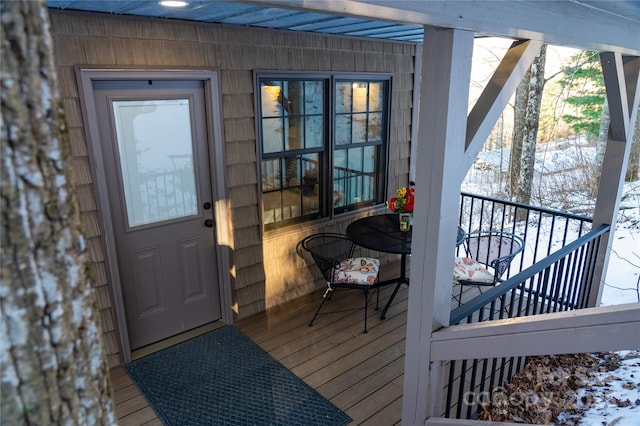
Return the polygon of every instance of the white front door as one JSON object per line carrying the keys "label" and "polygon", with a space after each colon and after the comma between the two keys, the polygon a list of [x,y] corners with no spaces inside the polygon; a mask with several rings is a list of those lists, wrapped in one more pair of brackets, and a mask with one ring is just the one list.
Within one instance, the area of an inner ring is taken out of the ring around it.
{"label": "white front door", "polygon": [[93,81],[93,92],[100,136],[102,163],[107,181],[106,185],[130,345],[133,350],[221,318],[220,294],[217,279],[210,163],[208,149],[203,81],[147,80]]}

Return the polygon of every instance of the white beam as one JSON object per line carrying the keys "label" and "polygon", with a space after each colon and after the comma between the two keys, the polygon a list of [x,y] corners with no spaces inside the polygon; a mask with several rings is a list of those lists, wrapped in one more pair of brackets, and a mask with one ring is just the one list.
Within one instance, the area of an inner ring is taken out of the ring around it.
{"label": "white beam", "polygon": [[532,62],[539,53],[543,43],[529,40],[524,42],[514,42],[505,55],[469,114],[467,125],[466,147],[464,162],[460,167],[466,171],[471,167],[481,149],[518,86],[524,77]]}
{"label": "white beam", "polygon": [[[623,59],[621,55],[608,52],[601,54],[601,61],[611,119],[606,149],[601,169],[601,173],[593,219],[593,228],[605,224],[611,224],[612,231],[616,228],[617,219],[632,142],[632,134],[640,101],[640,57],[629,57]],[[593,286],[590,290],[588,306],[598,306],[600,302],[604,283],[602,279],[606,276],[608,262],[614,233],[610,232],[598,250],[594,272]]]}
{"label": "white beam", "polygon": [[[417,147],[416,184],[416,201],[415,205],[408,308],[402,422],[409,425],[424,424],[429,410],[428,397],[441,397],[441,385],[436,393],[429,393],[431,377],[429,358],[430,335],[434,324],[448,325],[452,286],[452,267],[454,256],[458,206],[461,180],[457,168],[464,149],[474,34],[466,31],[425,28],[425,32],[433,43],[423,44]],[[438,411],[439,403],[435,402],[434,412]]]}
{"label": "white beam", "polygon": [[629,304],[586,309],[477,323],[452,326],[434,333],[432,337],[431,360],[474,359],[519,356],[582,353],[640,348],[640,303]]}
{"label": "white beam", "polygon": [[624,16],[597,9],[591,5],[569,0],[545,1],[528,0],[506,1],[479,1],[469,0],[447,1],[433,0],[425,1],[369,0],[242,0],[247,3],[255,3],[355,17],[401,23],[460,29],[477,33],[511,38],[536,40],[550,44],[567,46],[586,50],[611,51],[640,56],[640,28],[638,16]]}

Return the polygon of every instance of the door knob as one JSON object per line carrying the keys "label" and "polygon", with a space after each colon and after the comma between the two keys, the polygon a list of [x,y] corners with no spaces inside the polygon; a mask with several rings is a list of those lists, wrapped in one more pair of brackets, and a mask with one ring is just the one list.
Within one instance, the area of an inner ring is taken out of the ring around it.
{"label": "door knob", "polygon": [[204,223],[205,226],[211,228],[213,228],[214,224],[214,221],[211,219],[206,219]]}

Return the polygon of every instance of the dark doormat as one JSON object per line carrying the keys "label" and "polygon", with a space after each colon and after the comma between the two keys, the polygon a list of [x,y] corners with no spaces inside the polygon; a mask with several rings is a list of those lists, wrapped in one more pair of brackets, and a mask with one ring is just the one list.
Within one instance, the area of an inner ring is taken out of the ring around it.
{"label": "dark doormat", "polygon": [[292,373],[233,326],[226,326],[193,339],[135,361],[125,366],[129,374],[158,416],[167,425],[329,425],[341,426],[352,422],[347,415]]}

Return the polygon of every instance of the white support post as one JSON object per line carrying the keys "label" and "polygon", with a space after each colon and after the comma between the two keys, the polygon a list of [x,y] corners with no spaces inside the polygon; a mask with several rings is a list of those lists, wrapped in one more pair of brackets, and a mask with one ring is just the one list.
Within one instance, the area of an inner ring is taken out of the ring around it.
{"label": "white support post", "polygon": [[425,27],[425,42],[423,46],[417,147],[416,192],[408,309],[402,420],[403,425],[423,425],[428,417],[438,414],[443,386],[440,373],[430,370],[438,367],[430,362],[430,343],[432,330],[440,325],[448,325],[451,303],[452,277],[460,186],[464,173],[459,172],[460,159],[464,152],[470,76],[474,33],[467,31]]}
{"label": "white support post", "polygon": [[640,100],[640,57],[623,57],[618,53],[605,52],[600,55],[611,119],[605,153],[603,161],[593,220],[594,229],[603,224],[611,224],[611,229],[597,253],[593,282],[588,302],[588,306],[594,307],[599,305],[602,294],[613,237],[631,148],[634,125]]}

